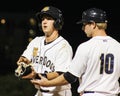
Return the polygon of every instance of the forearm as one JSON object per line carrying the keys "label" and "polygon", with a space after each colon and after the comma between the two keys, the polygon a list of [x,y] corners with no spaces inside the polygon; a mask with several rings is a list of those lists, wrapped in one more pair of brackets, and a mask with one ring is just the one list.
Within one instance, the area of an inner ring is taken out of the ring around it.
{"label": "forearm", "polygon": [[55,86],[59,86],[63,85],[68,84],[68,83],[64,77],[64,75],[63,74],[54,79],[50,80],[49,80],[41,75],[42,74],[38,74],[41,79],[32,79],[31,82],[36,85],[47,87]]}
{"label": "forearm", "polygon": [[65,79],[63,74],[54,79],[48,81],[48,85],[45,85],[49,87],[50,86],[58,86],[68,84],[68,81]]}
{"label": "forearm", "polygon": [[[41,75],[45,77],[49,80],[53,79],[59,76],[60,75],[64,73],[62,72],[49,72],[51,73],[41,74]],[[37,75],[40,73],[37,73],[35,77],[37,79],[42,79]]]}
{"label": "forearm", "polygon": [[56,72],[49,72],[51,73],[47,73],[47,79],[50,80],[55,78],[59,76],[60,75]]}
{"label": "forearm", "polygon": [[48,83],[49,86],[57,86],[64,85],[70,83],[76,82],[78,78],[78,77],[75,76],[69,72],[67,72],[63,74],[52,80],[49,80]]}

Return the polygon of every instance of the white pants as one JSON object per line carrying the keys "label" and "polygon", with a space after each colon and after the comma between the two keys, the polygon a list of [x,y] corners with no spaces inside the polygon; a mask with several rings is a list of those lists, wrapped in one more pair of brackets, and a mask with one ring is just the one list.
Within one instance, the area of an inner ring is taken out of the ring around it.
{"label": "white pants", "polygon": [[71,90],[69,89],[70,90],[65,90],[53,92],[41,92],[38,90],[35,96],[72,96]]}
{"label": "white pants", "polygon": [[85,93],[82,95],[80,96],[117,96],[119,95],[115,95],[111,94],[113,95],[108,94],[98,93]]}

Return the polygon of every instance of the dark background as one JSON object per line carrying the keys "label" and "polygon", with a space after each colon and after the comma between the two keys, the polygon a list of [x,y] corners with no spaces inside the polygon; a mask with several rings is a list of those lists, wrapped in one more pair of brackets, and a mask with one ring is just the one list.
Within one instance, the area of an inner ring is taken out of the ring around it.
{"label": "dark background", "polygon": [[[40,11],[43,7],[47,5],[51,5],[56,7],[60,9],[63,13],[64,21],[64,25],[62,30],[60,33],[61,35],[67,39],[72,46],[73,47],[73,51],[75,52],[78,45],[83,42],[89,39],[90,38],[87,38],[83,31],[81,29],[81,25],[77,25],[76,22],[81,19],[82,12],[87,9],[89,8],[96,7],[105,10],[107,14],[108,20],[108,26],[107,33],[120,42],[119,22],[120,14],[119,12],[120,6],[118,2],[119,0],[115,1],[117,0],[15,0],[3,0],[1,1],[0,2],[0,64],[0,73],[1,77],[10,74],[14,74],[14,71],[17,66],[16,67],[16,62],[26,47],[28,43],[29,43],[28,38],[33,38],[38,35],[42,35],[42,32],[40,32],[37,26],[37,22],[33,27],[29,22],[30,18],[35,18],[35,16],[36,12]],[[30,29],[34,30],[34,34],[32,36],[29,32]],[[1,23],[2,18],[6,20],[6,23],[4,24]]]}
{"label": "dark background", "polygon": [[0,49],[1,54],[0,55],[0,60],[2,60],[1,66],[2,65],[1,69],[1,73],[9,72],[15,68],[17,66],[15,65],[18,58],[25,48],[28,43],[27,39],[30,37],[29,30],[30,29],[36,30],[35,31],[35,35],[31,37],[33,38],[37,35],[41,35],[42,34],[36,26],[38,25],[32,26],[29,24],[29,20],[32,16],[32,18],[35,18],[35,13],[41,10],[44,6],[49,5],[51,5],[57,7],[63,12],[64,22],[63,31],[62,29],[61,35],[67,39],[73,47],[74,52],[75,51],[78,45],[88,39],[84,33],[81,29],[81,25],[77,25],[76,22],[81,19],[82,12],[88,8],[95,7],[100,8],[106,11],[108,19],[108,30],[107,28],[108,35],[110,35],[119,41],[120,41],[119,36],[120,38],[119,27],[119,16],[120,18],[119,10],[119,6],[117,1],[109,0],[110,1],[100,0],[75,0],[64,1],[62,0],[18,0],[14,1],[10,0],[4,0],[0,2],[0,20],[3,18],[7,19],[6,20],[6,24],[0,24]]}

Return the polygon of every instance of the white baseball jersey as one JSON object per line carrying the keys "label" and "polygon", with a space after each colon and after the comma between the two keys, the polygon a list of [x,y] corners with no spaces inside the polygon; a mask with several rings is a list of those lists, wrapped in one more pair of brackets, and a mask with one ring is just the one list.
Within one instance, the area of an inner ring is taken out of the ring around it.
{"label": "white baseball jersey", "polygon": [[[120,43],[116,41],[116,40],[109,36],[97,36],[92,38],[86,42],[83,43],[78,46],[75,56],[73,59],[71,66],[70,64],[70,69],[69,71],[73,74],[78,77],[81,77],[82,75],[82,80],[78,89],[78,91],[79,93],[83,91],[94,91],[99,93],[108,94],[113,94],[111,95],[104,95],[107,96],[114,96],[114,94],[118,94],[120,90],[118,80],[120,76]],[[94,96],[96,96],[95,94]]]}
{"label": "white baseball jersey", "polygon": [[[32,64],[33,62],[35,66],[34,67],[36,72],[39,73],[45,73],[52,72],[56,71],[65,72],[67,71],[69,66],[72,59],[73,53],[72,48],[68,42],[61,36],[60,35],[57,39],[50,43],[46,45],[44,44],[45,40],[45,37],[43,36],[39,37],[37,37],[31,41],[27,47],[27,49],[23,52],[22,56],[24,56],[28,58],[30,60],[32,60]],[[68,85],[54,87],[41,87],[42,89],[52,91],[57,91],[66,89],[70,89],[70,84],[66,84]]]}

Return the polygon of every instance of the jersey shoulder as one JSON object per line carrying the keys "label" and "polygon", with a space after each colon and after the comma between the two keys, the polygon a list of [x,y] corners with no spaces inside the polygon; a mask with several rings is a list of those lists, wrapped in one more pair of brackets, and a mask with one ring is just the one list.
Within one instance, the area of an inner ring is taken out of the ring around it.
{"label": "jersey shoulder", "polygon": [[34,38],[31,42],[38,42],[39,40],[39,42],[44,39],[46,38],[43,36],[38,36]]}
{"label": "jersey shoulder", "polygon": [[72,47],[68,41],[64,38],[61,36],[58,38],[58,41],[60,41],[59,46],[63,47],[67,47],[72,48]]}

